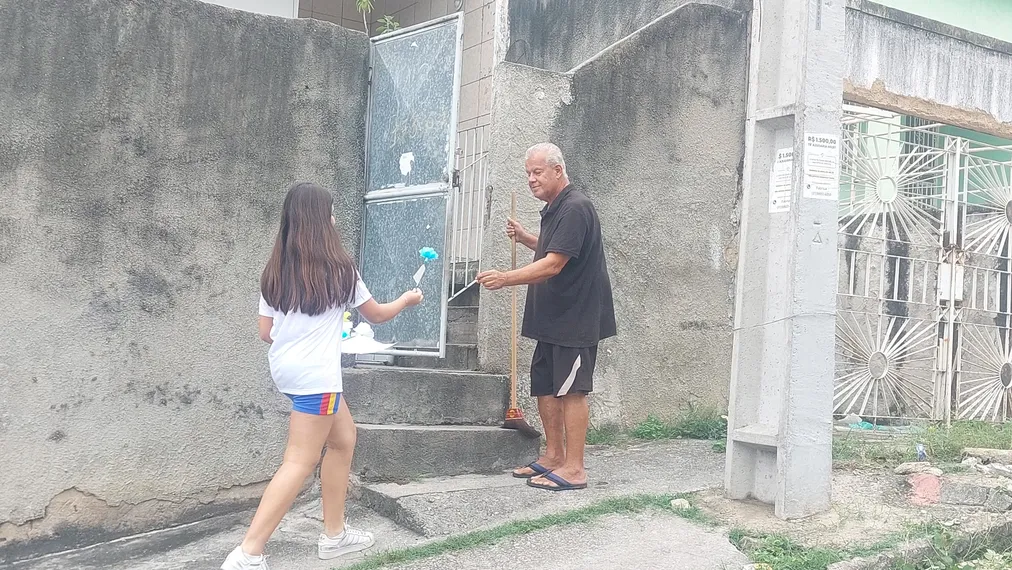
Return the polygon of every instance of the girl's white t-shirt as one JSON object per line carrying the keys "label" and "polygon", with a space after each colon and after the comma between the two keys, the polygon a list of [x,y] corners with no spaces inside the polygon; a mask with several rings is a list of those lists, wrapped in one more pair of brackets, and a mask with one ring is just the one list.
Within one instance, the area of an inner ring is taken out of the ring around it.
{"label": "girl's white t-shirt", "polygon": [[268,355],[272,377],[280,392],[292,395],[339,393],[343,391],[341,371],[341,345],[343,326],[343,316],[348,308],[356,308],[373,298],[364,283],[358,278],[353,301],[347,306],[337,306],[315,316],[310,316],[298,311],[283,313],[272,308],[261,294],[259,306],[259,315],[274,319],[270,334],[272,342]]}

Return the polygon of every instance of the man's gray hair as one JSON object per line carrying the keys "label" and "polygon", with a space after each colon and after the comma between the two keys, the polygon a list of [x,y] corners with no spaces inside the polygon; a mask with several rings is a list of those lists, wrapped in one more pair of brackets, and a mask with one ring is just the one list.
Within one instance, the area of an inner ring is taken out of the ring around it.
{"label": "man's gray hair", "polygon": [[565,161],[561,149],[554,144],[545,142],[537,144],[529,148],[526,153],[526,159],[528,160],[536,154],[544,153],[547,165],[560,165],[565,173],[566,168]]}

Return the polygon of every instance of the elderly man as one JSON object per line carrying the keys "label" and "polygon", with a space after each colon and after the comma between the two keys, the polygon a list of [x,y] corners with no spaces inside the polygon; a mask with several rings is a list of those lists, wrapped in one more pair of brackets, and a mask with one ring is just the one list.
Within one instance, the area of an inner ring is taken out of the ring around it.
{"label": "elderly man", "polygon": [[617,334],[611,287],[606,265],[598,215],[590,200],[570,184],[561,150],[553,144],[543,143],[529,149],[525,158],[528,183],[533,195],[547,204],[541,211],[540,235],[533,235],[514,219],[507,220],[506,234],[535,252],[533,263],[511,271],[486,271],[477,276],[477,281],[490,290],[510,286],[529,285],[521,334],[537,342],[531,365],[531,395],[537,397],[539,411],[546,437],[546,450],[540,458],[512,472],[515,477],[528,479],[527,485],[553,491],[587,488],[587,478],[584,462],[584,450],[589,418],[587,395],[594,389],[592,379],[599,341]]}

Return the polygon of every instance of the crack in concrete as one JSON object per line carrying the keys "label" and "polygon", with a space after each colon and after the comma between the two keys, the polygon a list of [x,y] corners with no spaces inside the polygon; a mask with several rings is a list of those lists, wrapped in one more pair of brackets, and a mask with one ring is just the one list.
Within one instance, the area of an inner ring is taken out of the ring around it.
{"label": "crack in concrete", "polygon": [[155,497],[137,501],[109,501],[93,493],[75,486],[54,495],[39,516],[19,521],[7,521],[0,523],[0,562],[26,553],[43,554],[177,525],[196,521],[245,508],[259,500],[267,481],[261,481],[202,490],[180,498]]}

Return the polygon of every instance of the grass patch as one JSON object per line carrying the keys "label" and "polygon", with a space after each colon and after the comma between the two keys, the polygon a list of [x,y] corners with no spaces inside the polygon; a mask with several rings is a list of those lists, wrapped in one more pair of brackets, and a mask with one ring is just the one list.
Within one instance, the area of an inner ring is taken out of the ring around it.
{"label": "grass patch", "polygon": [[747,554],[754,563],[764,563],[776,570],[825,570],[827,566],[834,563],[859,557],[872,556],[887,551],[912,538],[936,537],[936,542],[945,530],[941,527],[930,525],[914,525],[881,541],[870,546],[843,549],[811,547],[805,547],[782,535],[770,534],[755,534],[738,529],[729,532],[729,539],[738,549]]}
{"label": "grass patch", "polygon": [[512,522],[484,530],[477,531],[418,546],[383,552],[370,556],[358,563],[343,568],[347,570],[372,570],[392,564],[401,564],[446,554],[494,544],[505,539],[555,527],[590,522],[606,515],[635,513],[652,510],[669,512],[690,520],[706,524],[711,522],[701,510],[696,507],[680,510],[671,507],[671,501],[679,498],[689,500],[688,495],[634,495],[605,500],[586,507],[562,513],[548,515],[530,520]]}
{"label": "grass patch", "polygon": [[727,438],[727,421],[721,412],[716,410],[691,408],[683,416],[670,420],[664,420],[652,415],[633,429],[631,434],[634,438],[646,440],[676,439],[680,438],[685,439],[718,440]]}
{"label": "grass patch", "polygon": [[722,411],[714,409],[703,409],[691,408],[686,412],[669,420],[652,415],[629,431],[613,423],[589,428],[585,439],[588,445],[617,445],[628,442],[630,439],[641,440],[691,439],[714,441],[713,450],[720,453],[726,452],[727,421]]}
{"label": "grass patch", "polygon": [[1012,449],[1012,424],[995,424],[972,421],[953,422],[950,428],[940,425],[927,425],[917,432],[897,435],[883,441],[867,441],[862,439],[860,429],[847,434],[834,436],[833,455],[836,464],[844,466],[856,464],[862,465],[875,464],[892,466],[907,461],[915,461],[917,457],[916,448],[917,443],[924,444],[929,460],[953,466],[962,460],[963,449],[969,447],[1001,449],[1007,450]]}
{"label": "grass patch", "polygon": [[932,536],[934,554],[921,561],[901,562],[893,566],[893,570],[1007,570],[1012,567],[1012,537],[1000,532],[996,535],[992,533],[982,533],[958,536],[946,529],[943,529]]}
{"label": "grass patch", "polygon": [[[855,430],[847,434],[836,433],[833,442],[833,458],[838,467],[873,465],[890,466],[917,459],[916,447],[918,443],[924,444],[929,460],[937,464],[943,464],[946,472],[958,472],[964,468],[960,465],[963,449],[970,447],[1012,450],[1012,423],[999,424],[971,421],[959,421],[947,428],[943,425],[926,424],[914,433],[906,433],[869,441],[861,436],[865,433],[884,433]],[[726,451],[727,421],[721,410],[692,408],[687,412],[670,420],[651,415],[628,432],[613,424],[590,428],[587,435],[587,445],[616,445],[630,438],[641,440],[694,439],[714,441],[713,450],[722,453]]]}
{"label": "grass patch", "polygon": [[1012,553],[1000,553],[993,550],[988,550],[970,561],[958,561],[948,555],[943,555],[939,558],[923,561],[919,563],[900,563],[893,570],[1007,570],[1012,567]]}
{"label": "grass patch", "polygon": [[746,553],[755,564],[767,564],[777,570],[825,570],[828,565],[846,559],[844,553],[838,550],[804,547],[781,535],[762,535],[756,536],[740,530],[732,530],[729,536],[732,543],[740,550]]}
{"label": "grass patch", "polygon": [[963,449],[967,447],[988,448],[1008,450],[1012,448],[1012,424],[996,424],[964,421],[952,423],[951,428],[947,429],[943,426],[930,426],[920,436],[921,442],[925,444],[928,454],[933,460],[959,462],[962,458]]}
{"label": "grass patch", "polygon": [[862,439],[860,433],[856,432],[850,434],[840,435],[835,435],[833,439],[833,455],[834,463],[839,467],[876,464],[886,466],[894,466],[900,463],[916,459],[916,442],[906,435],[883,441],[867,441]]}
{"label": "grass patch", "polygon": [[586,437],[586,445],[615,445],[624,439],[625,435],[620,426],[612,424],[602,425],[603,426],[589,428]]}

